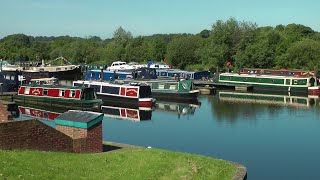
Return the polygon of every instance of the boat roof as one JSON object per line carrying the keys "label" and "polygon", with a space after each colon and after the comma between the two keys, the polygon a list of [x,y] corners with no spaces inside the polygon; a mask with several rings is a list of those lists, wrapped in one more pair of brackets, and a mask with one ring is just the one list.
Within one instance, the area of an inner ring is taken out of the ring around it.
{"label": "boat roof", "polygon": [[44,78],[34,79],[30,79],[30,81],[47,81],[54,80],[58,80],[58,78],[50,77],[52,78]]}
{"label": "boat roof", "polygon": [[116,61],[111,64],[116,63],[127,63],[123,61]]}
{"label": "boat roof", "polygon": [[230,73],[222,73],[219,75],[234,76],[250,77],[254,77],[269,78],[285,79],[297,79],[310,78],[314,76],[305,77],[301,76],[297,77],[292,76],[274,75],[254,74],[246,74]]}
{"label": "boat roof", "polygon": [[49,88],[56,89],[54,88],[69,89],[83,89],[88,87],[76,87],[70,86],[54,85],[43,85],[31,84],[27,84],[25,85],[21,85],[23,86],[34,87]]}

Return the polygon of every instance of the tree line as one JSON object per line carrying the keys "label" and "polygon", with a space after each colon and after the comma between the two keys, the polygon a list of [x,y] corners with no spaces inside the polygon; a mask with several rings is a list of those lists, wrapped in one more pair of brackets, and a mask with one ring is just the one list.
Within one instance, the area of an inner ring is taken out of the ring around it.
{"label": "tree line", "polygon": [[120,61],[145,63],[149,60],[160,61],[170,64],[177,68],[195,70],[207,70],[226,69],[226,62],[231,62],[233,70],[238,70],[244,67],[265,68],[282,69],[280,68],[293,69],[318,70],[318,65],[320,61],[320,33],[315,31],[309,27],[299,24],[294,24],[260,27],[251,22],[241,21],[237,21],[234,17],[225,21],[219,20],[212,25],[211,30],[203,30],[197,34],[156,34],[149,36],[142,36],[134,37],[130,32],[120,27],[115,31],[112,38],[103,40],[100,37],[92,36],[84,38],[67,36],[53,37],[35,37],[22,34],[15,34],[5,37],[0,40],[0,58],[8,60],[19,61],[30,61],[51,60],[61,56],[71,61],[76,64],[105,64],[109,65],[114,61],[122,60]]}

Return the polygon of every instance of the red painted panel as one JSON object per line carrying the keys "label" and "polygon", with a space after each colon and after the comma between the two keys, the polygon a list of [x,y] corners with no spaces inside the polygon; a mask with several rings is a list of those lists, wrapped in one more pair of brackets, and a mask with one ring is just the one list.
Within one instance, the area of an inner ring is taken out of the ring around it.
{"label": "red painted panel", "polygon": [[121,96],[125,95],[125,88],[123,87],[121,87],[120,91],[120,95],[123,95]]}
{"label": "red painted panel", "polygon": [[76,90],[76,93],[75,98],[79,99],[81,95],[81,90]]}
{"label": "red painted panel", "polygon": [[48,96],[55,97],[59,97],[59,89],[48,89]]}
{"label": "red painted panel", "polygon": [[121,117],[126,117],[126,113],[125,109],[120,109],[120,113]]}
{"label": "red painted panel", "polygon": [[37,118],[43,118],[44,116],[43,115],[43,111],[35,109],[31,109],[30,107],[30,116]]}
{"label": "red painted panel", "polygon": [[27,113],[25,111],[25,108],[20,106],[18,108],[21,113],[23,114]]}
{"label": "red painted panel", "polygon": [[138,88],[127,88],[126,91],[126,96],[135,97],[139,96],[138,95]]}
{"label": "red painted panel", "polygon": [[49,121],[50,120],[53,120],[61,114],[59,113],[47,112],[48,116]]}
{"label": "red painted panel", "polygon": [[137,110],[129,110],[128,108],[127,113],[127,117],[133,118],[137,119],[138,117],[138,115],[139,111]]}
{"label": "red painted panel", "polygon": [[70,96],[70,90],[65,90],[65,92],[64,97],[67,98],[73,98],[71,97]]}
{"label": "red painted panel", "polygon": [[23,86],[22,85],[19,89],[18,94],[24,94],[25,90],[25,87]]}
{"label": "red painted panel", "polygon": [[29,95],[38,96],[42,96],[43,92],[43,89],[39,87],[31,87],[30,90]]}

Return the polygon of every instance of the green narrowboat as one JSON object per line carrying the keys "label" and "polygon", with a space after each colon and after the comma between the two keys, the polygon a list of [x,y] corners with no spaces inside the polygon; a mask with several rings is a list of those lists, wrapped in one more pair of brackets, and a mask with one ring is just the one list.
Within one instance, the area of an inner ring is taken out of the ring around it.
{"label": "green narrowboat", "polygon": [[117,81],[117,83],[127,83],[132,84],[139,83],[144,83],[150,86],[151,90],[152,97],[154,98],[158,101],[166,101],[183,102],[192,100],[196,99],[200,92],[198,89],[194,89],[193,81],[189,80],[137,80],[124,80],[122,81]]}
{"label": "green narrowboat", "polygon": [[294,93],[320,94],[320,88],[317,82],[317,78],[313,76],[306,77],[284,76],[265,75],[253,74],[247,74],[227,73],[219,73],[218,84],[234,85],[235,87],[238,85],[243,85],[251,87],[255,90],[274,91],[282,91]]}

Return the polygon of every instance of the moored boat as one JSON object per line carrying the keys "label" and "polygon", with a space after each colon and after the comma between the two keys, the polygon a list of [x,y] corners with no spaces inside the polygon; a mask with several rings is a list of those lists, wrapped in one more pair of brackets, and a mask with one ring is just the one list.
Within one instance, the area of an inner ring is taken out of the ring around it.
{"label": "moored boat", "polygon": [[196,80],[200,80],[209,79],[210,77],[210,72],[208,71],[188,71],[177,69],[160,69],[158,70],[157,71],[157,76],[160,78],[173,78],[177,77],[187,79]]}
{"label": "moored boat", "polygon": [[96,91],[99,98],[103,99],[103,101],[112,102],[118,103],[129,104],[139,107],[151,107],[155,101],[156,100],[151,97],[151,91],[150,86],[142,84],[137,83],[135,84],[120,84],[107,82],[93,81],[84,81],[80,80],[78,81],[74,81],[72,86],[76,86],[80,87],[84,86],[94,88]]}
{"label": "moored boat", "polygon": [[195,89],[194,90],[193,84],[191,80],[179,80],[181,81],[173,80],[125,80],[121,81],[121,80],[116,82],[121,83],[134,83],[138,84],[141,83],[149,85],[151,87],[152,97],[158,100],[163,101],[169,101],[180,102],[189,101],[195,99],[196,99],[200,92],[199,90]]}
{"label": "moored boat", "polygon": [[97,98],[95,90],[93,88],[83,87],[72,87],[66,86],[44,85],[30,84],[28,85],[21,85],[18,91],[18,95],[15,98],[16,101],[25,103],[40,104],[47,106],[66,107],[70,107],[73,109],[91,109],[89,110],[100,108],[102,100]]}
{"label": "moored boat", "polygon": [[219,74],[218,83],[222,84],[238,86],[239,85],[252,86],[253,90],[272,91],[282,91],[294,93],[299,93],[316,94],[320,93],[320,87],[317,83],[317,78],[313,76],[298,77],[292,76],[282,76],[266,75],[248,74],[226,73]]}

